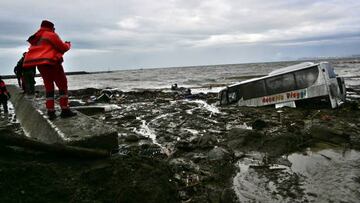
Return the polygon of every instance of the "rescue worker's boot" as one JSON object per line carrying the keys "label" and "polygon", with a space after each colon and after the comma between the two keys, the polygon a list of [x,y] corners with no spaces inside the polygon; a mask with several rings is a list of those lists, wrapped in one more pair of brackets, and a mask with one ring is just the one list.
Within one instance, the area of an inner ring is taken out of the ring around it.
{"label": "rescue worker's boot", "polygon": [[77,115],[77,113],[72,111],[68,108],[69,109],[62,109],[62,111],[60,115],[61,118],[65,118],[72,117]]}
{"label": "rescue worker's boot", "polygon": [[53,120],[57,117],[55,111],[48,111],[47,113],[49,120]]}

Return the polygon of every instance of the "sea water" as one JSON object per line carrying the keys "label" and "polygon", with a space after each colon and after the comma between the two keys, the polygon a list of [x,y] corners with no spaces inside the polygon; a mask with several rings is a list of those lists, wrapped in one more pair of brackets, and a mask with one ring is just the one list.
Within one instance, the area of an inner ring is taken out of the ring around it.
{"label": "sea water", "polygon": [[[176,84],[180,87],[190,88],[192,93],[207,92],[218,92],[221,88],[234,83],[251,78],[265,75],[274,70],[288,66],[300,63],[300,61],[295,61],[291,62],[280,62],[262,63],[240,64],[218,65],[210,65],[186,67],[159,68],[155,69],[122,70],[95,74],[75,75],[67,76],[68,80],[69,89],[96,88],[102,89],[105,88],[114,88],[125,91],[148,89],[157,89],[170,88],[172,84]],[[345,77],[346,86],[360,85],[360,59],[338,59],[329,61],[335,69],[336,73],[340,76]],[[7,84],[18,84],[14,78],[10,80],[6,80]],[[36,81],[36,85],[42,85],[42,79],[37,76]]]}

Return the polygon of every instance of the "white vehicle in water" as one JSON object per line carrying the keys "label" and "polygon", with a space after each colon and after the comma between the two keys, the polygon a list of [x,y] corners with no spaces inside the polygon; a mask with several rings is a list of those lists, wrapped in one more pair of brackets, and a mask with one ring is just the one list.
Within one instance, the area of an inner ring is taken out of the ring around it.
{"label": "white vehicle in water", "polygon": [[303,100],[315,100],[317,99],[330,101],[331,107],[336,108],[345,102],[346,92],[344,78],[339,77],[335,74],[334,70],[328,62],[313,63],[311,62],[305,62],[303,63],[287,67],[276,70],[263,77],[248,80],[229,86],[219,92],[220,105],[236,103],[241,106],[255,106],[276,105],[276,107],[288,106],[292,107],[296,107],[296,102],[299,102]]}

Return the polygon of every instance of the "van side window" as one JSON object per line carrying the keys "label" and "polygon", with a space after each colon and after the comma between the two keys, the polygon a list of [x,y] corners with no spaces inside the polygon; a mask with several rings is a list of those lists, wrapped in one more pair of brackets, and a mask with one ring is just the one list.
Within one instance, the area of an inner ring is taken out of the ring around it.
{"label": "van side window", "polygon": [[236,91],[233,92],[229,91],[228,94],[229,103],[232,103],[237,101],[237,96]]}
{"label": "van side window", "polygon": [[251,83],[242,84],[239,89],[242,95],[241,95],[244,99],[248,99],[265,96],[267,95],[267,92],[265,86],[265,81],[263,80],[258,80],[260,81],[249,82]]}
{"label": "van side window", "polygon": [[294,75],[293,73],[287,73],[289,74],[285,74],[273,77],[266,79],[266,84],[269,96],[270,95],[275,94],[283,92],[291,91],[296,89]]}
{"label": "van side window", "polygon": [[228,99],[229,103],[233,103],[239,100],[240,98],[241,100],[242,95],[240,95],[240,87],[238,86],[234,86],[236,87],[229,87],[228,90]]}
{"label": "van side window", "polygon": [[316,66],[310,68],[298,71],[295,72],[295,77],[298,88],[299,89],[307,88],[308,87],[315,83],[318,77],[319,71],[318,67]]}
{"label": "van side window", "polygon": [[329,78],[336,78],[336,73],[335,73],[333,68],[329,66],[327,66],[328,74],[329,74]]}

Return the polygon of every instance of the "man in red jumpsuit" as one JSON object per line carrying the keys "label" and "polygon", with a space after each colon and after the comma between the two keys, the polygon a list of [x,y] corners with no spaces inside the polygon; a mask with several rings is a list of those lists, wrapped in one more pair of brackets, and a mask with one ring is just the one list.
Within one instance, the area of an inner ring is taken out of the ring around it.
{"label": "man in red jumpsuit", "polygon": [[43,79],[46,92],[46,106],[49,119],[55,119],[56,117],[54,104],[54,82],[59,89],[61,113],[60,116],[63,118],[74,116],[77,114],[71,111],[68,104],[68,92],[67,79],[62,66],[63,58],[63,54],[70,49],[71,45],[70,42],[63,42],[55,32],[54,24],[51,21],[43,20],[40,29],[27,40],[30,44],[29,49],[25,56],[23,64],[23,68],[37,66],[40,73]]}

